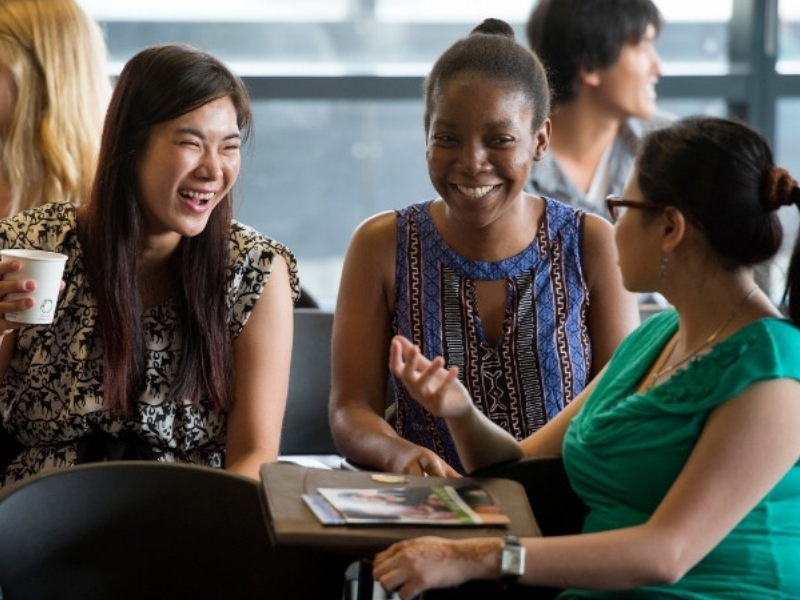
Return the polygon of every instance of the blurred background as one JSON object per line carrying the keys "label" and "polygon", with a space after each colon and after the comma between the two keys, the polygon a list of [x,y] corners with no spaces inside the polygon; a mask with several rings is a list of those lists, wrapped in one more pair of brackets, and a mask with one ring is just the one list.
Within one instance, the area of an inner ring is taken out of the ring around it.
{"label": "blurred background", "polygon": [[[138,50],[153,43],[185,41],[216,54],[245,79],[253,98],[256,133],[242,168],[235,210],[236,218],[287,244],[297,256],[302,284],[325,309],[334,307],[344,252],[354,228],[369,215],[434,197],[425,166],[421,92],[423,78],[438,55],[485,17],[499,17],[513,24],[520,42],[525,43],[524,24],[536,0],[297,0],[228,0],[212,3],[183,0],[141,0],[111,3],[106,0],[78,0],[105,30],[113,74]],[[800,176],[800,0],[655,0],[667,23],[655,45],[662,58],[663,76],[657,90],[661,109],[679,116],[700,113],[744,118],[772,140],[777,162]],[[790,236],[772,270],[772,295],[778,299],[786,255],[794,238]],[[787,209],[781,215],[792,234],[797,227],[797,210]]]}

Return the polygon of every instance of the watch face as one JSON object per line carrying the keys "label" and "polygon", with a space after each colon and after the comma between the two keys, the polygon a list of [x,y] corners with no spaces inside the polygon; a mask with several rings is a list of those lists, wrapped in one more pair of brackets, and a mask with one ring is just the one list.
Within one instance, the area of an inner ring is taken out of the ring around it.
{"label": "watch face", "polygon": [[505,548],[503,554],[503,559],[502,570],[511,574],[518,573],[520,569],[521,564],[519,550],[517,549]]}
{"label": "watch face", "polygon": [[524,561],[525,549],[515,537],[510,539],[505,539],[501,557],[501,577],[504,579],[516,579],[524,573]]}

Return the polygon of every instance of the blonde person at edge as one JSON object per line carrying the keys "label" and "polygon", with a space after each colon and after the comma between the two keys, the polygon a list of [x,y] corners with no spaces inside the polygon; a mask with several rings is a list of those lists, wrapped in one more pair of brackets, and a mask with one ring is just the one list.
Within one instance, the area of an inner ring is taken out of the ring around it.
{"label": "blonde person at edge", "polygon": [[[623,281],[631,291],[661,291],[675,308],[649,318],[622,343],[603,373],[553,421],[520,444],[476,412],[453,370],[444,370],[441,358],[429,361],[401,337],[392,342],[391,367],[419,400],[449,423],[464,463],[471,469],[525,456],[562,455],[571,485],[589,508],[582,534],[521,540],[526,553],[520,583],[567,588],[558,599],[603,598],[715,600],[741,598],[800,598],[800,329],[800,242],[794,248],[786,292],[789,319],[785,319],[755,283],[752,266],[774,256],[781,244],[783,232],[776,211],[783,205],[800,205],[800,187],[787,171],[774,165],[771,150],[762,136],[740,122],[699,116],[647,135],[622,195],[607,200],[616,218],[616,241]],[[426,589],[455,585],[470,579],[500,577],[503,542],[501,538],[452,542],[430,537],[394,545],[376,557],[373,574],[386,587],[408,600]]]}
{"label": "blonde person at edge", "polygon": [[[47,327],[23,326],[0,319],[0,413],[4,430],[19,444],[0,480],[5,485],[42,471],[94,460],[131,458],[183,462],[225,468],[257,479],[260,464],[276,460],[287,393],[293,329],[293,301],[298,289],[294,257],[283,245],[232,219],[232,189],[240,172],[242,146],[251,130],[250,100],[243,82],[215,57],[185,45],[171,44],[143,49],[125,65],[115,85],[103,133],[98,170],[90,202],[83,204],[51,203],[0,221],[0,248],[35,248],[67,254],[63,289],[53,324]],[[30,306],[30,299],[9,301],[8,294],[32,288],[34,281],[0,281],[0,315]],[[1,261],[0,277],[19,268],[17,261]]]}
{"label": "blonde person at edge", "polygon": [[0,5],[0,219],[49,202],[83,203],[88,197],[95,170],[103,122],[111,90],[106,61],[106,48],[100,29],[73,0],[1,0]]}
{"label": "blonde person at edge", "polygon": [[494,420],[521,440],[557,414],[605,364],[620,341],[639,323],[635,297],[623,288],[617,268],[612,226],[603,218],[523,191],[532,163],[545,156],[550,132],[548,84],[536,55],[515,41],[512,28],[505,22],[489,18],[448,49],[434,64],[424,86],[426,153],[430,179],[440,198],[371,217],[358,227],[347,251],[336,309],[333,336],[333,370],[330,422],[338,448],[352,463],[384,471],[453,476],[463,471],[445,423],[424,412],[395,380],[394,387],[397,408],[394,426],[384,419],[389,341],[394,333],[413,337],[429,357],[444,353],[450,365],[459,366],[475,401]]}

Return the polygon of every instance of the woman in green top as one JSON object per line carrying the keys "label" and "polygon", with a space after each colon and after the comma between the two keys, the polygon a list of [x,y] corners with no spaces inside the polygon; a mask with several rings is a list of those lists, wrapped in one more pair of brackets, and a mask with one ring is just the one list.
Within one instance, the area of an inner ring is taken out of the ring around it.
{"label": "woman in green top", "polygon": [[[589,508],[582,535],[524,539],[525,558],[520,583],[567,588],[559,598],[668,598],[673,599],[800,598],[800,367],[800,243],[794,248],[786,295],[790,320],[785,320],[754,282],[752,266],[772,257],[781,245],[782,230],[775,211],[781,206],[800,204],[800,187],[786,170],[775,166],[767,142],[749,127],[733,121],[703,117],[689,119],[650,134],[645,140],[622,197],[609,198],[622,277],[628,290],[661,292],[675,308],[648,319],[621,344],[605,371],[552,422],[519,444],[480,415],[441,358],[429,362],[404,338],[392,341],[391,368],[427,410],[446,418],[465,467],[473,469],[526,456],[562,455],[572,486]],[[451,586],[470,579],[500,577],[503,542],[499,539],[446,540],[424,537],[394,545],[375,558],[374,576],[405,600],[428,588]]]}

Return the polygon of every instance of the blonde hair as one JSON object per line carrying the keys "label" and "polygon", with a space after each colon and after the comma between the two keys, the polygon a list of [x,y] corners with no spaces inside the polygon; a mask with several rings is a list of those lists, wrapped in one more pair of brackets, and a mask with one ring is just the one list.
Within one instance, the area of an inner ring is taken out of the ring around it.
{"label": "blonde hair", "polygon": [[10,189],[10,206],[0,208],[9,215],[50,202],[82,202],[88,199],[95,170],[103,123],[111,89],[110,79],[106,71],[107,59],[105,40],[98,25],[72,0],[1,0],[0,5],[0,61],[7,67],[16,86],[16,104],[3,146],[0,167],[4,170]]}

